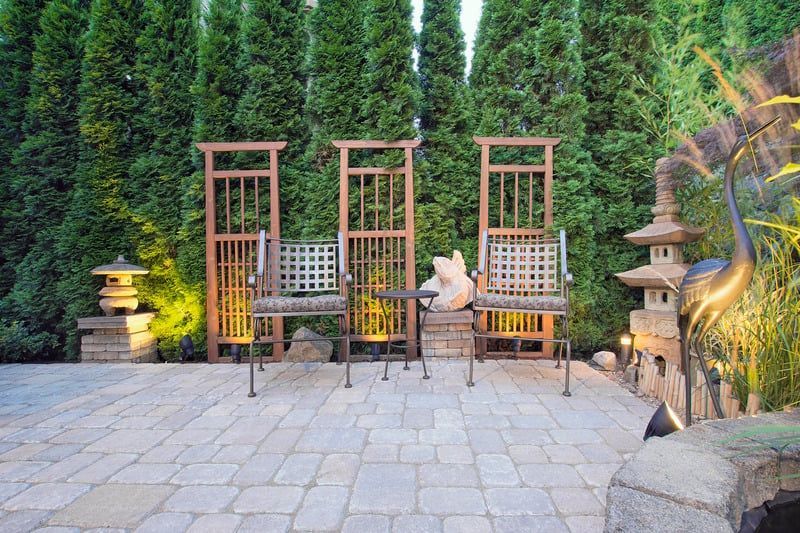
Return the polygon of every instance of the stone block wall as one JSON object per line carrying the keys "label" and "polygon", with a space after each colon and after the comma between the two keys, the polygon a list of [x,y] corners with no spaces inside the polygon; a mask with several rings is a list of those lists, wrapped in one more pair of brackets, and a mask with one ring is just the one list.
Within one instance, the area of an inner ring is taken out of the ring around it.
{"label": "stone block wall", "polygon": [[151,313],[138,313],[140,314],[109,317],[95,317],[79,319],[78,324],[79,329],[91,329],[91,334],[84,335],[81,340],[81,362],[154,362],[157,358],[157,340],[149,330],[149,323],[155,315]]}
{"label": "stone block wall", "polygon": [[452,312],[434,312],[426,313],[424,328],[421,333],[422,348],[424,357],[469,357],[474,352],[473,322],[473,313],[469,310]]}

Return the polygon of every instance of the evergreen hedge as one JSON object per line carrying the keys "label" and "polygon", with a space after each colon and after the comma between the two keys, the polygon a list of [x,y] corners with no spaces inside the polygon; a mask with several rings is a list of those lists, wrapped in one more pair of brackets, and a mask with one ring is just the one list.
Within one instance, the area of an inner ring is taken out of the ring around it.
{"label": "evergreen hedge", "polygon": [[[172,357],[178,337],[191,332],[201,353],[205,328],[204,205],[203,160],[192,144],[198,141],[288,140],[290,145],[281,155],[283,234],[292,237],[329,237],[338,225],[338,155],[329,142],[336,138],[392,139],[419,138],[424,142],[416,154],[418,279],[429,273],[431,256],[460,248],[471,267],[477,252],[477,200],[479,156],[471,135],[543,135],[563,138],[556,150],[555,224],[568,230],[571,267],[575,274],[573,334],[579,352],[610,346],[623,326],[635,298],[610,275],[642,263],[644,250],[624,242],[621,235],[646,223],[652,198],[652,170],[656,156],[675,146],[674,129],[690,135],[704,124],[714,78],[692,55],[691,46],[699,43],[727,66],[744,49],[776,42],[799,24],[800,15],[790,2],[727,0],[558,0],[486,0],[478,31],[472,72],[466,84],[463,34],[458,23],[459,0],[426,0],[421,35],[413,35],[410,0],[321,0],[307,17],[302,0],[7,0],[0,5],[0,259],[0,355],[4,360],[78,356],[77,317],[96,315],[99,283],[88,271],[122,253],[153,271],[140,285],[142,304],[160,313],[155,326],[163,356]],[[372,163],[395,164],[399,154],[389,152]],[[412,48],[419,50],[418,74],[412,66]],[[248,165],[247,159],[221,160],[222,164]],[[520,155],[498,152],[499,161]],[[730,109],[717,101],[715,113]]]}

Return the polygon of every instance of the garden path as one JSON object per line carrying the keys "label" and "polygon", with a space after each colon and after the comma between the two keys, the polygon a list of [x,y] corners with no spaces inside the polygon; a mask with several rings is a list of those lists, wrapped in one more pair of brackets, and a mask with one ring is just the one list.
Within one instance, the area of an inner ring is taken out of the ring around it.
{"label": "garden path", "polygon": [[353,364],[353,389],[343,389],[344,368],[333,364],[270,364],[257,377],[257,398],[247,399],[247,365],[222,364],[95,364],[9,365],[0,367],[0,531],[71,532],[103,527],[131,531],[255,531],[322,530],[360,532],[603,531],[607,483],[624,460],[641,446],[641,435],[654,409],[581,362],[573,362],[573,397],[561,397],[563,374],[551,361],[490,361],[476,365],[476,387],[465,387],[466,362],[453,360],[431,362],[432,379],[423,381],[418,362],[407,372],[394,362],[388,383],[380,380],[383,364]]}

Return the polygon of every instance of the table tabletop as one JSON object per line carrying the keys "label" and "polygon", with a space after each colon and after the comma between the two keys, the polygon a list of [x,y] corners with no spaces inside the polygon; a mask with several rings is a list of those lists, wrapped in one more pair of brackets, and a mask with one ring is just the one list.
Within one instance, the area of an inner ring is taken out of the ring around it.
{"label": "table tabletop", "polygon": [[375,296],[380,299],[393,299],[402,300],[417,299],[434,298],[440,295],[437,291],[425,290],[389,290],[385,291],[380,291],[375,293]]}

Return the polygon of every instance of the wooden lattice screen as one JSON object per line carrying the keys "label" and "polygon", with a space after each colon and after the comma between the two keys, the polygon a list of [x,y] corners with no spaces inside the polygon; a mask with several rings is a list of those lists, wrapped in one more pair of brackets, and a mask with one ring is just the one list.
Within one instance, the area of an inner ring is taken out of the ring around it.
{"label": "wooden lattice screen", "polygon": [[[278,152],[286,147],[287,142],[244,142],[240,143],[198,143],[196,147],[205,153],[206,262],[207,294],[207,325],[208,359],[212,363],[220,360],[220,345],[248,344],[252,337],[250,314],[250,296],[246,284],[247,275],[254,271],[259,228],[267,229],[269,236],[280,237]],[[215,155],[231,152],[268,152],[269,168],[221,170],[215,169]],[[272,334],[280,338],[284,335],[282,319],[277,318],[272,321]],[[273,346],[273,360],[281,360],[283,353],[283,345],[277,344]]]}
{"label": "wooden lattice screen", "polygon": [[[553,223],[553,205],[552,192],[554,147],[560,143],[561,138],[513,137],[477,137],[473,140],[481,147],[481,163],[479,209],[479,240],[485,229],[492,236],[502,237],[510,241],[542,238]],[[539,315],[499,312],[483,313],[484,326],[493,335],[507,335],[533,339],[540,338],[553,338],[553,315]],[[535,164],[491,164],[489,151],[494,147],[543,148],[543,154],[525,154],[536,158],[542,162]],[[528,351],[519,353],[523,357],[552,357],[553,351],[552,344],[544,343],[540,352]],[[478,290],[485,290],[486,279],[482,276]],[[484,344],[487,339],[479,339]]]}
{"label": "wooden lattice screen", "polygon": [[[390,311],[388,325],[373,293],[382,290],[408,290],[416,288],[415,271],[413,161],[413,149],[420,144],[415,140],[390,141],[333,141],[334,146],[340,149],[340,230],[343,234],[348,268],[354,279],[351,295],[352,301],[350,322],[353,341],[373,342],[384,341],[388,332],[394,340],[404,340],[406,331],[412,336],[416,334],[416,302],[410,301],[404,306],[394,300],[386,303]],[[396,167],[351,167],[349,163],[351,149],[371,150],[404,149],[404,165]]]}

